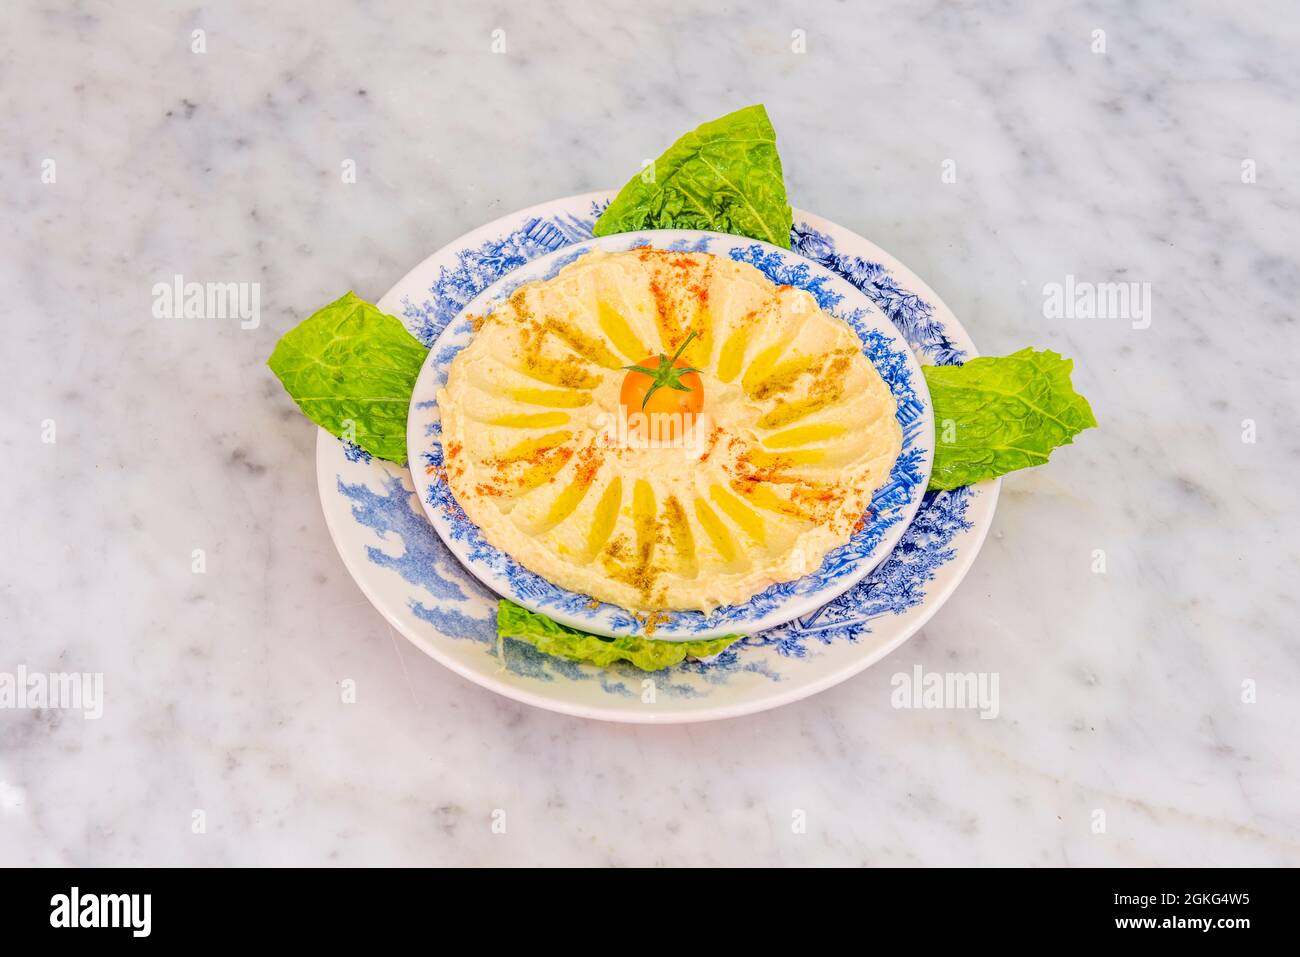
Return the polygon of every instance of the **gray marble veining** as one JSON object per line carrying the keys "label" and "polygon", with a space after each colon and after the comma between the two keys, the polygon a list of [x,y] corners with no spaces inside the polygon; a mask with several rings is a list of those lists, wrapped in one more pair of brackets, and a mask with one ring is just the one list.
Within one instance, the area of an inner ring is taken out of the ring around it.
{"label": "gray marble veining", "polygon": [[[636,864],[1300,864],[1300,653],[1294,640],[1300,550],[1295,502],[1300,211],[1300,18],[1288,4],[1198,5],[1184,15],[1157,3],[955,5],[656,5],[401,3],[58,4],[13,0],[1,22],[0,276],[7,338],[0,423],[6,532],[0,539],[0,671],[102,672],[103,718],[33,708],[0,710],[0,864],[545,863]],[[555,197],[620,183],[695,122],[762,101],[776,124],[792,201],[858,230],[901,258],[941,294],[989,355],[1032,344],[1068,354],[1102,424],[1043,469],[1008,478],[986,549],[957,594],[917,637],[864,675],[798,704],[743,720],[665,729],[585,723],[503,700],[445,671],[392,633],[345,573],[320,517],[312,458],[315,436],[263,365],[279,333],[347,288],[373,299],[433,249],[499,214]],[[891,709],[890,676],[914,667],[1000,674],[1001,714]],[[260,284],[260,323],[156,317],[152,288],[175,277]],[[1148,316],[1048,318],[1043,287],[1069,283],[1150,283]],[[357,703],[339,703],[344,678],[356,681]]]}

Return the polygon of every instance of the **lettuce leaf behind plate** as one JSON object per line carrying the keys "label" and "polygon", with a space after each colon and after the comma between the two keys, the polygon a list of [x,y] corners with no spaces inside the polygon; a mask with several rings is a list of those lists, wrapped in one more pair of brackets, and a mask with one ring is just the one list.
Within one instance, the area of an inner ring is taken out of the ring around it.
{"label": "lettuce leaf behind plate", "polygon": [[350,293],[325,306],[281,337],[267,363],[289,394],[308,418],[335,436],[348,439],[376,457],[402,464],[407,462],[406,421],[413,388],[428,350],[406,330],[401,321]]}
{"label": "lettuce leaf behind plate", "polygon": [[657,640],[633,636],[606,638],[579,631],[532,612],[503,598],[498,604],[497,627],[499,636],[528,642],[544,653],[606,668],[623,660],[645,671],[656,671],[678,663],[687,657],[697,658],[715,655],[743,636],[733,635],[684,642]]}
{"label": "lettuce leaf behind plate", "polygon": [[1006,357],[979,357],[959,366],[922,366],[933,404],[936,434],[935,461],[928,489],[951,489],[1047,462],[1052,449],[1070,443],[1077,433],[1098,425],[1087,399],[1074,390],[1070,378],[1073,362],[1050,350],[1038,351],[1027,348]]}
{"label": "lettuce leaf behind plate", "polygon": [[716,231],[751,237],[789,249],[792,214],[786,195],[782,166],[776,147],[774,130],[762,104],[739,110],[702,125],[678,139],[651,167],[631,179],[596,222],[593,232],[597,236],[647,229],[692,229]]}

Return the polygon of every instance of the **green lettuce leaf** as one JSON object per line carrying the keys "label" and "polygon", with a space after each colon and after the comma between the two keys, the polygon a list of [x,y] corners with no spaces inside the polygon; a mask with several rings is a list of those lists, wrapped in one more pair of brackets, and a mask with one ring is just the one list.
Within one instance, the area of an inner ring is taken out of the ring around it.
{"label": "green lettuce leaf", "polygon": [[407,462],[406,425],[409,402],[428,349],[408,333],[401,322],[349,292],[335,302],[325,306],[281,337],[267,363],[305,415],[335,436],[348,439],[378,458],[403,464]]}
{"label": "green lettuce leaf", "polygon": [[[708,230],[747,236],[789,249],[792,218],[773,129],[763,105],[747,107],[705,124],[679,138],[651,167],[631,179],[596,222],[593,232],[597,236],[647,229],[668,228]],[[645,181],[653,170],[653,182]]]}
{"label": "green lettuce leaf", "polygon": [[743,636],[733,635],[683,642],[656,640],[643,637],[626,636],[606,638],[579,631],[532,612],[503,598],[498,604],[497,627],[499,637],[526,641],[542,652],[575,661],[607,667],[623,660],[645,671],[656,671],[678,663],[687,657],[697,658],[715,655]]}
{"label": "green lettuce leaf", "polygon": [[934,408],[936,436],[935,460],[929,489],[951,489],[1047,462],[1052,449],[1071,442],[1075,435],[1098,424],[1087,400],[1073,389],[1070,378],[1073,362],[1054,352],[1025,349],[1006,357],[978,357],[961,366],[922,366]]}

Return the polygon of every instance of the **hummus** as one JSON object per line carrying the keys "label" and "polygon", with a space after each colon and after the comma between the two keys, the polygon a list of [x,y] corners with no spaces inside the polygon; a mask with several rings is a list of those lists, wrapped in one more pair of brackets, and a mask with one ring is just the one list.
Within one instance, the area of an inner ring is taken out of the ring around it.
{"label": "hummus", "polygon": [[[473,340],[452,362],[446,387],[439,391],[445,476],[454,496],[491,544],[559,586],[638,612],[701,609],[743,602],[774,583],[799,578],[818,567],[829,550],[847,542],[864,517],[874,491],[885,482],[902,446],[894,399],[847,324],[821,310],[808,292],[774,284],[751,266],[706,254],[640,249],[616,254],[593,250],[548,280],[523,286],[478,323]],[[698,411],[663,424],[620,401],[630,366],[670,360],[681,348],[681,364],[699,372],[694,391],[670,386],[654,401],[689,397]]]}

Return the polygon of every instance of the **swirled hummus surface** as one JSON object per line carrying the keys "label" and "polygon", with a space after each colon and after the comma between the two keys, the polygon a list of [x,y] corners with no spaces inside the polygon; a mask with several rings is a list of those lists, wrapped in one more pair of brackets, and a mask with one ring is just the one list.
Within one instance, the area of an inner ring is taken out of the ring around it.
{"label": "swirled hummus surface", "polygon": [[[902,445],[894,399],[847,324],[821,310],[808,292],[774,284],[749,265],[705,254],[641,249],[624,252],[591,251],[549,280],[524,285],[477,323],[473,341],[453,359],[446,387],[439,391],[445,476],[454,496],[490,543],[557,585],[638,612],[711,608],[745,601],[775,582],[796,579],[818,568],[828,551],[847,542],[864,518],[874,491],[885,482]],[[699,408],[669,422],[623,404],[629,368],[679,351],[696,387],[661,393]]]}

